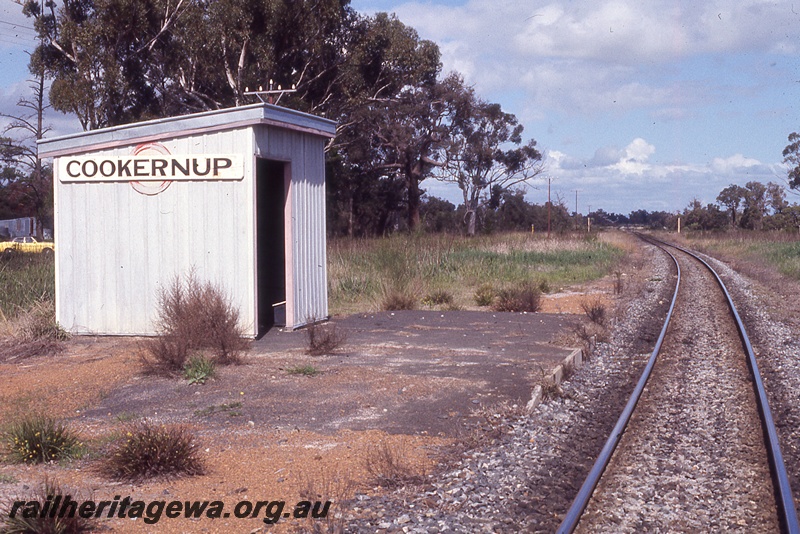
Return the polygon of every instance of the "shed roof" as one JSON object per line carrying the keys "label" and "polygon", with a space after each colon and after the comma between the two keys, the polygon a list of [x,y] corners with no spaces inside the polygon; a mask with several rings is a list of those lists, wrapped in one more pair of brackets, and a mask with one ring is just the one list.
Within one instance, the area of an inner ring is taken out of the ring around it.
{"label": "shed roof", "polygon": [[154,120],[94,130],[39,140],[39,157],[52,157],[75,154],[158,140],[173,136],[181,136],[218,131],[257,125],[266,125],[289,129],[326,137],[335,137],[336,123],[330,120],[293,110],[268,104],[256,104],[251,105]]}

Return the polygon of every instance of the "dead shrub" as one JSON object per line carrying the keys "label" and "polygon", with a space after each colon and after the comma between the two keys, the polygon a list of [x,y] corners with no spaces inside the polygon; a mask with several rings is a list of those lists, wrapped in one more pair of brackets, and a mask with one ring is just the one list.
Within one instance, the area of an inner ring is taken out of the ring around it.
{"label": "dead shrub", "polygon": [[425,473],[420,472],[419,468],[409,461],[405,443],[392,444],[383,441],[369,448],[364,461],[366,470],[375,484],[385,488],[391,489],[422,482]]}
{"label": "dead shrub", "polygon": [[576,368],[573,360],[563,362],[565,363],[561,363],[562,373],[561,382],[566,381],[570,379],[576,372]]}
{"label": "dead shrub", "polygon": [[216,364],[226,365],[239,362],[241,353],[249,348],[249,341],[244,338],[239,322],[239,311],[221,289],[209,282],[201,283],[192,272],[184,278],[176,277],[169,286],[159,291],[159,306],[157,323],[158,337],[146,342],[142,359],[146,369],[157,374],[176,375],[182,372],[190,356],[208,351]]}
{"label": "dead shrub", "polygon": [[598,296],[590,300],[583,300],[581,303],[581,307],[590,321],[600,326],[605,326],[606,322],[606,306]]}
{"label": "dead shrub", "polygon": [[609,336],[607,330],[603,327],[595,323],[577,323],[573,329],[575,334],[587,348],[591,348],[596,343],[609,341]]}
{"label": "dead shrub", "polygon": [[416,308],[416,299],[413,294],[400,290],[395,289],[387,292],[384,296],[381,305],[381,309],[385,311],[412,310]]}
{"label": "dead shrub", "polygon": [[624,285],[622,276],[624,276],[622,272],[617,270],[613,273],[615,277],[614,284],[614,295],[621,295],[623,292]]}
{"label": "dead shrub", "polygon": [[542,390],[542,401],[552,400],[560,398],[564,396],[564,392],[560,385],[553,380],[551,376],[543,379],[540,383]]}
{"label": "dead shrub", "polygon": [[[5,334],[4,339],[0,340],[0,361],[9,361],[37,356],[45,356],[58,352],[61,348],[59,342],[69,339],[69,334],[55,321],[55,308],[53,300],[40,300],[19,314],[13,320],[6,320],[4,326]],[[4,319],[1,315],[0,319]]]}
{"label": "dead shrub", "polygon": [[307,341],[306,354],[313,356],[320,356],[333,353],[345,344],[347,337],[345,332],[339,330],[336,325],[331,323],[321,324],[314,319],[310,319],[306,327]]}
{"label": "dead shrub", "polygon": [[536,285],[530,282],[526,282],[515,288],[509,288],[499,291],[492,307],[495,311],[502,312],[535,312],[539,310],[541,306],[541,291]]}
{"label": "dead shrub", "polygon": [[541,375],[540,385],[542,392],[542,400],[544,401],[568,397],[569,396],[560,385],[571,378],[574,374],[576,369],[573,361],[565,362],[560,365],[561,371],[560,379],[558,379],[555,373],[546,373],[544,368],[540,367]]}
{"label": "dead shrub", "polygon": [[494,300],[495,296],[495,291],[493,287],[489,284],[483,284],[477,288],[473,296],[476,305],[484,307],[485,306],[490,306]]}
{"label": "dead shrub", "polygon": [[312,515],[295,526],[293,531],[298,533],[329,534],[340,534],[346,532],[347,523],[341,513],[337,511],[345,508],[352,499],[358,485],[348,474],[342,475],[338,473],[331,477],[326,476],[319,480],[307,479],[305,488],[300,491],[300,498],[306,501],[320,504],[318,509],[312,511]]}

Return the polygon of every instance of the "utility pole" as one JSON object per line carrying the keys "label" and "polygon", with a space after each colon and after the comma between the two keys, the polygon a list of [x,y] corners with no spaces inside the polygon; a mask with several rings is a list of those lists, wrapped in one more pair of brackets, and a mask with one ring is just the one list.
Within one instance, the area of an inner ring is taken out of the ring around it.
{"label": "utility pole", "polygon": [[551,179],[552,178],[548,177],[548,201],[547,205],[548,209],[547,211],[548,219],[548,232],[547,237],[550,238],[551,228]]}
{"label": "utility pole", "polygon": [[591,234],[591,205],[587,205],[587,233]]}
{"label": "utility pole", "polygon": [[580,218],[578,212],[578,194],[579,190],[575,189],[575,227],[576,231],[578,230],[579,226],[579,222]]}

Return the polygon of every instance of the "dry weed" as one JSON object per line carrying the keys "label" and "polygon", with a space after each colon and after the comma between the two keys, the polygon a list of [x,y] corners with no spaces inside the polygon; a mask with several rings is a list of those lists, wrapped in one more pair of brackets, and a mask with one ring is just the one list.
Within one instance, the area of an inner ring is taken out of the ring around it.
{"label": "dry weed", "polygon": [[603,327],[592,322],[586,323],[582,322],[576,324],[573,331],[585,346],[593,347],[597,342],[607,342],[609,339],[609,332]]}
{"label": "dry weed", "polygon": [[[0,506],[0,533],[51,533],[78,534],[96,531],[96,520],[83,517],[79,514],[67,514],[63,517],[53,517],[53,514],[35,514],[21,513],[18,509],[12,518],[11,515],[11,507],[14,501],[9,501]],[[39,485],[29,489],[27,495],[17,496],[17,500],[28,502],[44,503],[55,496],[69,496],[72,501],[81,502],[94,499],[91,494],[86,495],[81,491],[63,486],[55,479],[45,478]]]}
{"label": "dry weed", "polygon": [[394,289],[385,293],[381,303],[381,309],[385,311],[412,310],[416,308],[416,297],[409,292]]}
{"label": "dry weed", "polygon": [[10,361],[37,356],[46,356],[61,350],[60,342],[69,339],[69,334],[55,321],[55,307],[53,302],[49,300],[40,300],[26,310],[17,315],[14,319],[8,320],[3,317],[2,328],[2,338],[0,342],[0,361]]}
{"label": "dry weed", "polygon": [[306,328],[307,340],[306,354],[313,356],[320,356],[333,353],[340,348],[346,343],[347,337],[346,333],[338,329],[336,325],[331,323],[321,324],[314,319],[308,319]]}
{"label": "dry weed", "polygon": [[492,307],[493,311],[504,312],[535,312],[539,310],[541,306],[541,291],[533,282],[526,282],[516,288],[510,289],[504,289],[498,292],[497,297]]}
{"label": "dry weed", "polygon": [[596,296],[591,299],[584,299],[581,303],[581,307],[590,321],[602,327],[606,325],[607,316],[606,315],[606,306],[600,297]]}
{"label": "dry weed", "polygon": [[307,479],[304,489],[300,491],[301,499],[311,502],[321,502],[321,507],[316,514],[321,516],[324,512],[324,517],[309,517],[304,522],[294,525],[293,531],[299,534],[338,534],[346,532],[346,523],[340,510],[347,506],[357,488],[357,484],[350,475],[337,473],[331,477],[325,476],[318,480]]}
{"label": "dry weed", "polygon": [[623,276],[625,275],[619,269],[613,272],[615,278],[614,281],[614,294],[618,296],[622,295],[624,287]]}
{"label": "dry weed", "polygon": [[190,357],[207,350],[211,352],[215,363],[225,365],[239,362],[240,354],[249,347],[249,341],[244,338],[239,322],[239,311],[221,289],[209,282],[201,283],[193,271],[183,279],[175,277],[170,286],[161,290],[159,294],[159,305],[157,325],[159,334],[156,338],[145,342],[141,358],[148,372],[165,375],[175,375],[181,373]]}
{"label": "dry weed", "polygon": [[368,448],[364,462],[366,470],[375,485],[391,489],[421,482],[426,474],[419,467],[409,460],[406,442],[389,443],[382,441],[377,444]]}

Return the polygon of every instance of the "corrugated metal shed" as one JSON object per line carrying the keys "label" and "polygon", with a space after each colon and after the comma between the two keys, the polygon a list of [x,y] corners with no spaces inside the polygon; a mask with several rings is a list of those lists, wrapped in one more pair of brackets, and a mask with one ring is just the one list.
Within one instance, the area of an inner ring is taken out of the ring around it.
{"label": "corrugated metal shed", "polygon": [[239,308],[242,324],[254,337],[273,321],[273,306],[285,300],[285,326],[296,327],[328,315],[325,235],[324,144],[335,132],[335,122],[267,104],[243,107],[139,123],[40,141],[40,155],[55,158],[56,315],[61,326],[79,334],[154,334],[159,289],[193,270],[198,279],[216,283],[228,293]]}
{"label": "corrugated metal shed", "polygon": [[0,230],[4,230],[5,232],[0,231],[0,234],[7,232],[10,238],[28,236],[34,235],[36,231],[36,220],[32,217],[25,217],[23,218],[10,219],[4,220],[0,220]]}

